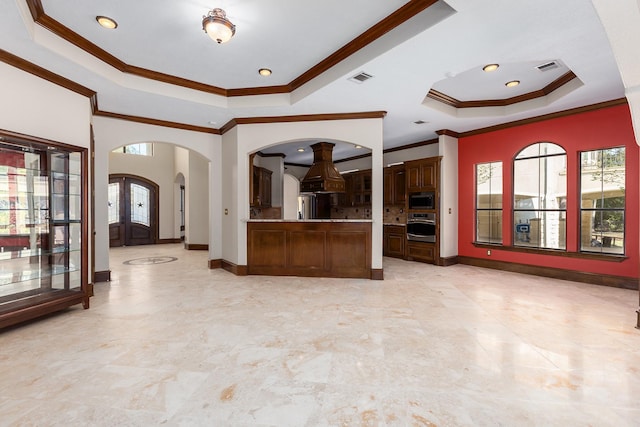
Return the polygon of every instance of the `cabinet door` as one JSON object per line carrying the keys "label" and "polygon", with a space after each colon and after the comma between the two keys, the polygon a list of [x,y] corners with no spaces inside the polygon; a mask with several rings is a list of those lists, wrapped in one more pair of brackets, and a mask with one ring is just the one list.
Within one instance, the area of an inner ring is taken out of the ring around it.
{"label": "cabinet door", "polygon": [[266,169],[261,169],[261,181],[260,185],[261,197],[261,206],[266,207],[271,207],[272,202],[271,198],[272,194],[272,189],[271,182],[272,172]]}
{"label": "cabinet door", "polygon": [[392,204],[399,205],[404,205],[406,201],[406,175],[404,167],[394,169],[392,174],[393,180],[393,186],[392,191],[393,195]]}
{"label": "cabinet door", "polygon": [[394,187],[393,175],[392,171],[386,168],[383,174],[383,203],[385,206],[394,204],[394,197],[393,193]]}
{"label": "cabinet door", "polygon": [[422,169],[421,164],[417,163],[415,164],[407,164],[406,170],[407,190],[411,192],[416,192],[422,190]]}
{"label": "cabinet door", "polygon": [[387,248],[388,256],[403,258],[405,253],[405,246],[406,236],[403,234],[390,233],[388,236]]}
{"label": "cabinet door", "polygon": [[434,162],[430,162],[422,165],[422,184],[423,190],[435,190],[437,180],[436,182],[437,164]]}

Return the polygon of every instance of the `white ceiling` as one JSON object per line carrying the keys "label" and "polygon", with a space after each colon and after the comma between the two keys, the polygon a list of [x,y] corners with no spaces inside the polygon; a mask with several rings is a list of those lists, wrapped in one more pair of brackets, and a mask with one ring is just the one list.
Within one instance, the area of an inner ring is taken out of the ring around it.
{"label": "white ceiling", "polygon": [[[99,110],[218,129],[233,118],[384,111],[384,147],[390,148],[435,138],[437,130],[446,129],[461,132],[624,97],[625,92],[609,43],[590,0],[549,0],[527,1],[489,0],[441,0],[293,92],[258,96],[226,97],[122,73],[34,23],[24,0],[0,0],[0,48],[97,91]],[[129,65],[143,68],[226,89],[286,85],[379,21],[411,0],[326,0],[319,2],[292,0],[219,0],[212,4],[197,0],[41,0],[45,14]],[[423,101],[432,87],[460,100],[504,99],[548,85],[550,76],[531,67],[552,60],[558,61],[576,74],[581,84],[558,99],[534,102],[506,110],[479,109],[458,114]],[[202,16],[215,7],[222,7],[237,27],[236,36],[226,44],[216,45],[201,29]],[[287,163],[311,163],[311,152],[297,153],[298,143],[264,150],[285,153]],[[109,15],[119,23],[117,30],[105,30],[95,22],[95,15]],[[352,83],[348,78],[362,71],[375,77],[361,84]],[[504,65],[490,76],[480,69],[490,62]],[[504,81],[518,79],[524,83],[514,90],[505,90]],[[342,158],[362,153],[346,145],[339,153]],[[256,73],[261,66],[273,69],[273,75],[265,79]],[[412,123],[421,119],[425,124]]]}

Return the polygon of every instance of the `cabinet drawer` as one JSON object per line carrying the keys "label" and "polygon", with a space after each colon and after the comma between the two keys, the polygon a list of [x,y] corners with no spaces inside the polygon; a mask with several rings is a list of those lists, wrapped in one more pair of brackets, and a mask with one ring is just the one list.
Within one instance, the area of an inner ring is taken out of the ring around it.
{"label": "cabinet drawer", "polygon": [[435,260],[435,244],[431,243],[415,242],[408,242],[407,247],[407,258],[410,260],[414,259],[417,260],[432,262]]}

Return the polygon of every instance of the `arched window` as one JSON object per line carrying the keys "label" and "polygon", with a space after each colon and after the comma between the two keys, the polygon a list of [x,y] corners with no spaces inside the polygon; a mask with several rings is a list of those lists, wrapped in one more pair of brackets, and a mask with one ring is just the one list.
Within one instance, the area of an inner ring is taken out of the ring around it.
{"label": "arched window", "polygon": [[550,142],[541,142],[530,145],[519,152],[514,159],[513,202],[514,246],[551,249],[566,249],[566,198],[567,194],[566,163],[566,151],[558,145]]}

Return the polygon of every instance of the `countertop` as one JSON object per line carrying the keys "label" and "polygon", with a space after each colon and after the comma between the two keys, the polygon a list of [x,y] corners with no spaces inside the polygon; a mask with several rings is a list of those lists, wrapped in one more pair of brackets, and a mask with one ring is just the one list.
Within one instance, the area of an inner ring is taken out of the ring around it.
{"label": "countertop", "polygon": [[406,227],[406,224],[404,223],[395,222],[391,223],[386,222],[382,224],[385,226],[397,226]]}

